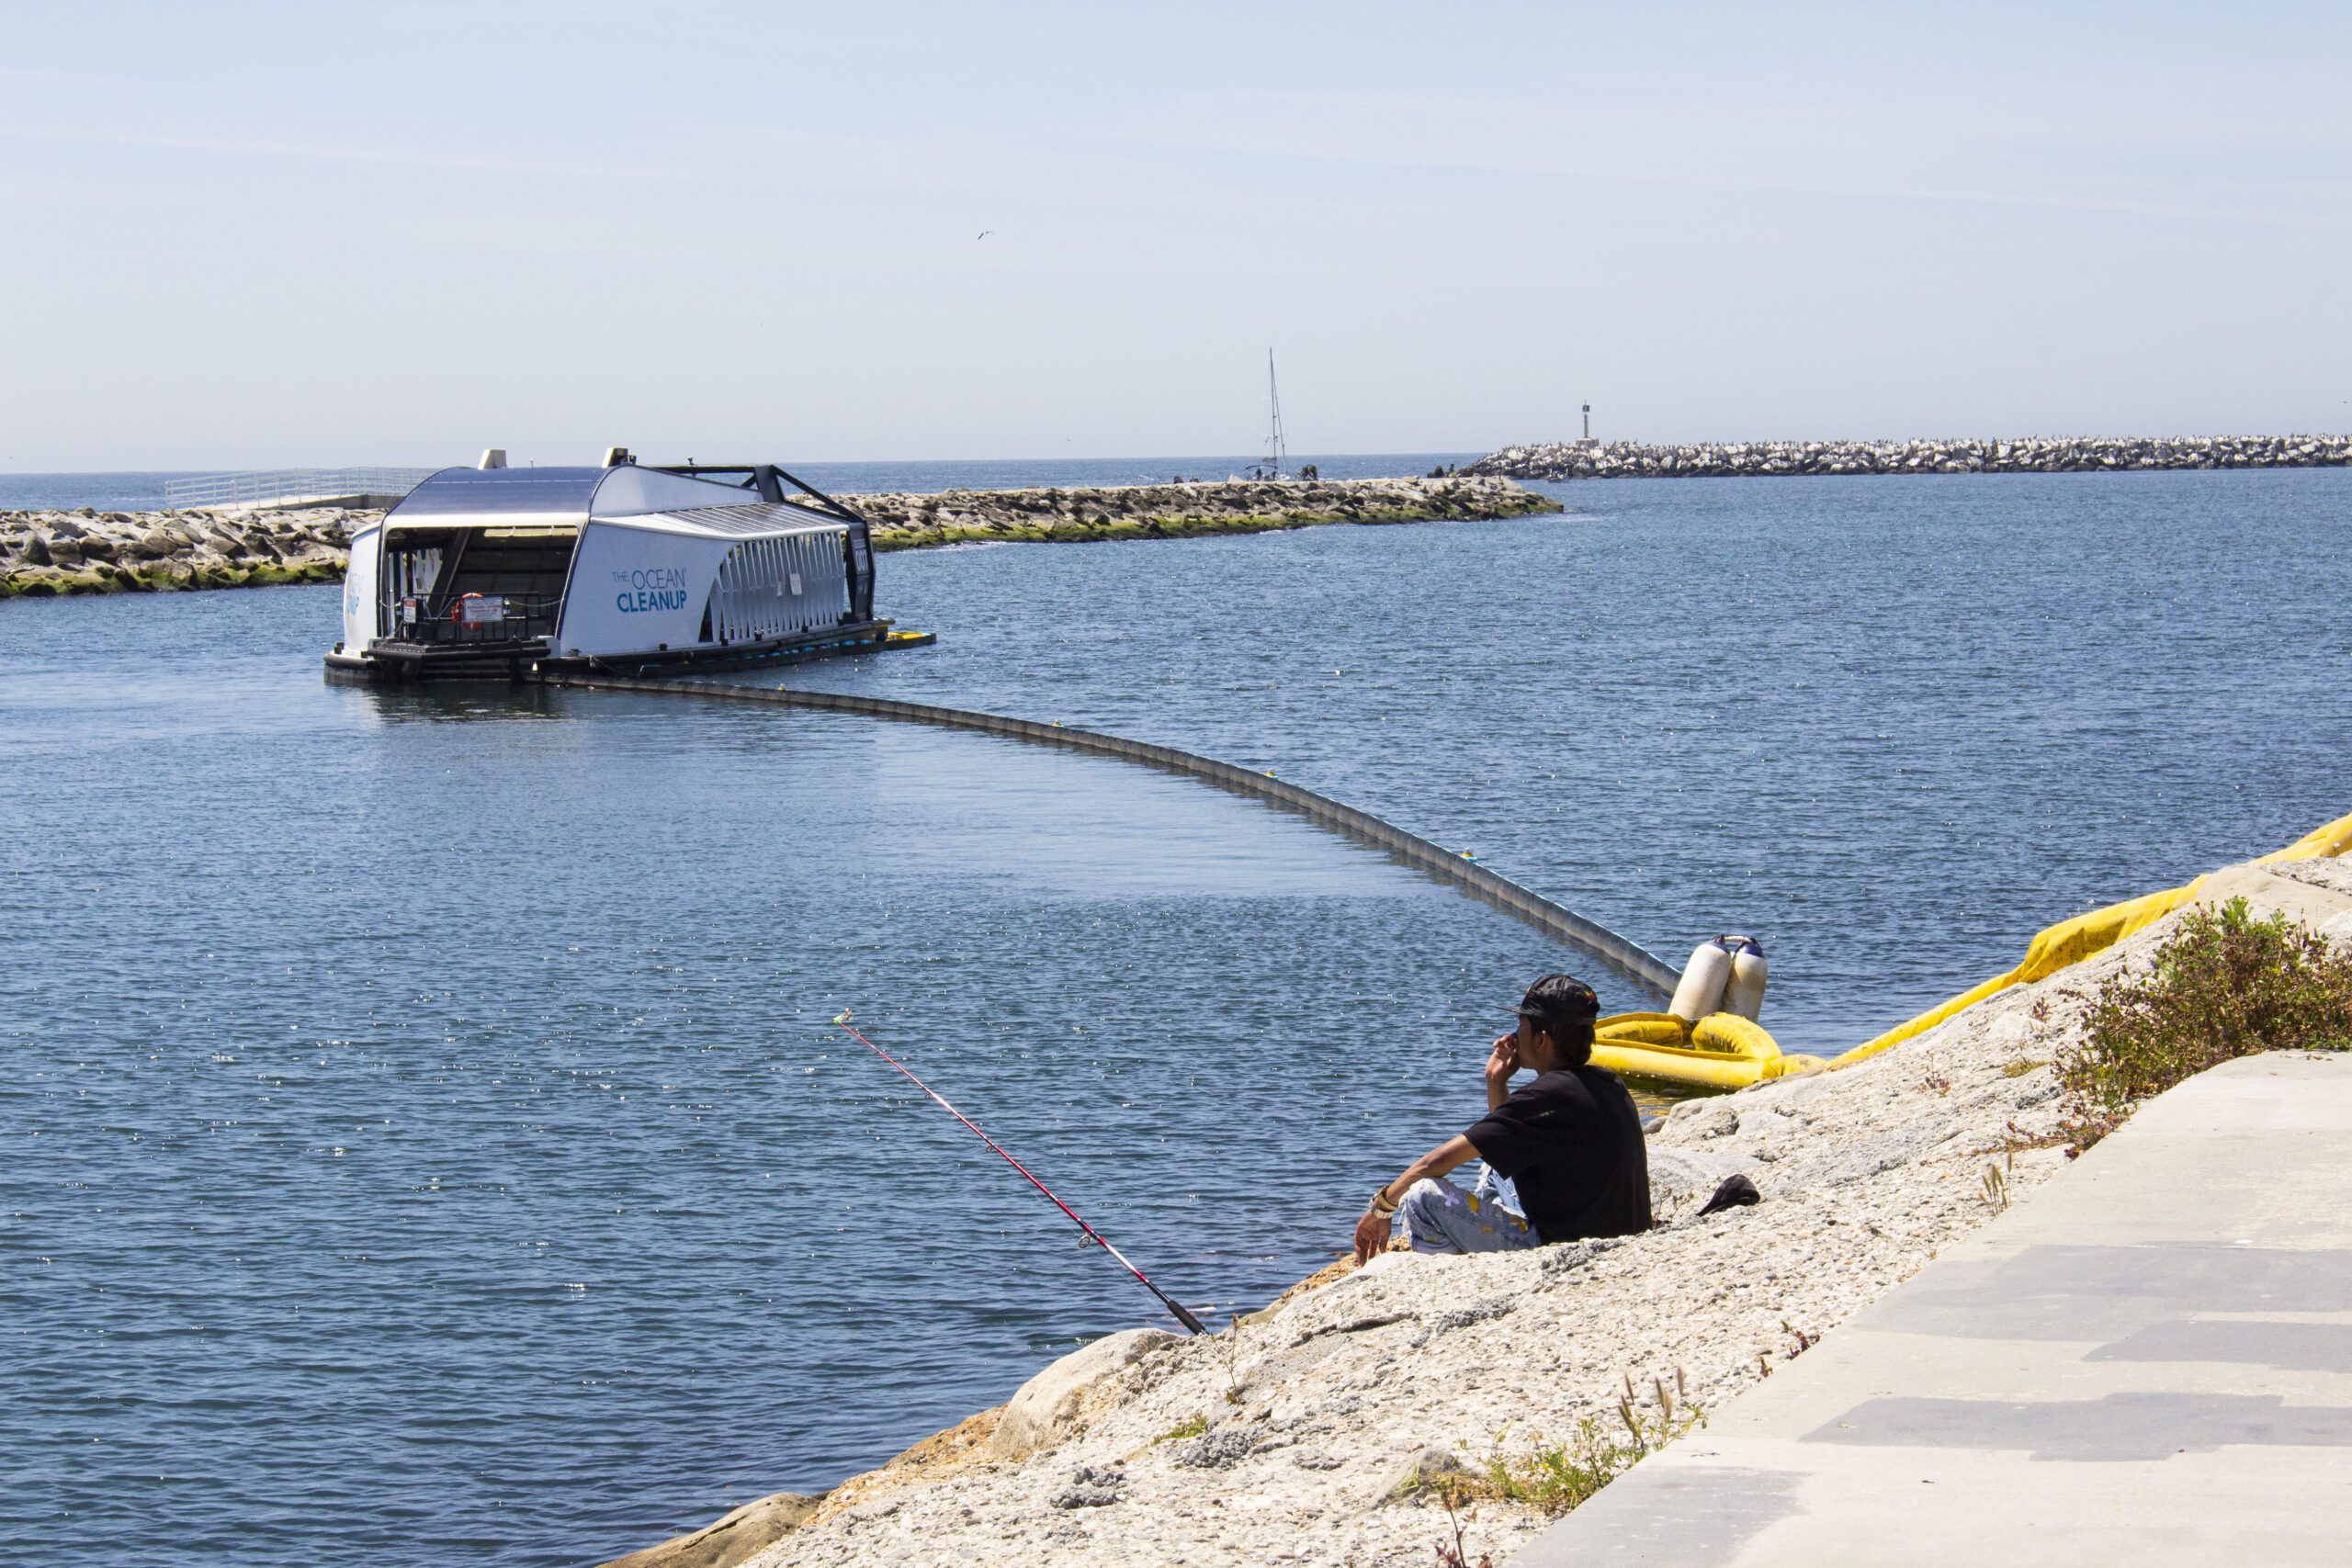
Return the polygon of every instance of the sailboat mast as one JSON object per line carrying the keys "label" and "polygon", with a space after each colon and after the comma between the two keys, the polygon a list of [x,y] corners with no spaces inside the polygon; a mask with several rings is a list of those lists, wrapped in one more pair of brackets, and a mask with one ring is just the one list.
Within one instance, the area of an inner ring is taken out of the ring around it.
{"label": "sailboat mast", "polygon": [[1272,349],[1269,347],[1269,379],[1271,423],[1268,442],[1269,454],[1268,464],[1273,479],[1283,478],[1286,462],[1286,448],[1283,427]]}

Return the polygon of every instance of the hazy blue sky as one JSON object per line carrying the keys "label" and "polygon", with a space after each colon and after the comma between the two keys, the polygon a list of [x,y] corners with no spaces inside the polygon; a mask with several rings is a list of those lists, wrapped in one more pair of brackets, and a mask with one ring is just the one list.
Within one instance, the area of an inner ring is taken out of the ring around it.
{"label": "hazy blue sky", "polygon": [[493,443],[541,462],[585,459],[613,442],[653,455],[806,459],[1237,454],[1263,435],[1265,350],[1277,353],[1295,451],[1469,450],[1571,434],[1587,399],[1599,434],[1639,439],[2345,430],[2352,408],[2352,7],[2336,6],[1105,6],[1,4],[0,469],[462,461]]}

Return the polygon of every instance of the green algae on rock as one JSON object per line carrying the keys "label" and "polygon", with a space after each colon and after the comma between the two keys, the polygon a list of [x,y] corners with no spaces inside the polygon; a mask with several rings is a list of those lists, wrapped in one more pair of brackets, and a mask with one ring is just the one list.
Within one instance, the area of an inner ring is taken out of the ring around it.
{"label": "green algae on rock", "polygon": [[1447,477],[1349,480],[1238,480],[1091,488],[945,491],[935,494],[871,494],[850,498],[871,522],[876,549],[904,549],[977,542],[1079,542],[1245,534],[1340,524],[1377,525],[1493,519],[1562,511],[1560,504],[1506,479]]}
{"label": "green algae on rock", "polygon": [[376,514],[329,509],[248,514],[96,513],[85,508],[75,513],[28,512],[0,513],[0,599],[336,582],[343,578],[353,522]]}

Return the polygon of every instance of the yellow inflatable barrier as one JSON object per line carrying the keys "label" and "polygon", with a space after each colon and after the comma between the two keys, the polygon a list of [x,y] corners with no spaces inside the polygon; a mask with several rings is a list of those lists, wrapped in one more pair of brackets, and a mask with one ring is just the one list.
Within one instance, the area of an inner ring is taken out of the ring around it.
{"label": "yellow inflatable barrier", "polygon": [[[2185,886],[2147,895],[2081,915],[2045,929],[2033,938],[2022,961],[2015,969],[1996,976],[1838,1057],[1830,1065],[1838,1068],[1853,1065],[1937,1026],[1969,1007],[2016,984],[2033,982],[2098,953],[2194,899],[2207,879],[2202,875]],[[2255,864],[2336,857],[2352,849],[2352,814],[2321,826],[2290,846],[2259,858]]]}
{"label": "yellow inflatable barrier", "polygon": [[1668,1013],[1627,1013],[1597,1020],[1591,1062],[1646,1089],[1679,1095],[1724,1092],[1824,1066],[1818,1057],[1782,1054],[1773,1037],[1758,1023],[1732,1013],[1713,1013],[1691,1025]]}
{"label": "yellow inflatable barrier", "polygon": [[1687,1021],[1671,1014],[1636,1012],[1617,1015],[1597,1021],[1595,1030],[1597,1042],[1607,1041],[1626,1043],[1659,1044],[1679,1047],[1688,1045],[1690,1027]]}
{"label": "yellow inflatable barrier", "polygon": [[[1854,1064],[1936,1026],[1966,1008],[2013,985],[2040,979],[2103,951],[2196,897],[2207,879],[2200,877],[2186,886],[2143,896],[2058,922],[2035,936],[2018,965],[1831,1061],[1810,1055],[1782,1053],[1768,1031],[1737,1014],[1713,1013],[1692,1025],[1668,1013],[1632,1012],[1598,1020],[1592,1062],[1654,1091],[1683,1096],[1732,1091],[1778,1077]],[[2256,864],[2341,856],[2352,851],[2352,815],[2347,815],[2258,860]]]}

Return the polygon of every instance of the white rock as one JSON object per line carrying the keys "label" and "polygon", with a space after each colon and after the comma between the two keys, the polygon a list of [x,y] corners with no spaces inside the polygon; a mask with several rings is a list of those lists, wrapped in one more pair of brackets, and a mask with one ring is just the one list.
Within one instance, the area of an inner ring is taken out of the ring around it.
{"label": "white rock", "polygon": [[1467,1476],[1470,1472],[1467,1466],[1449,1450],[1433,1446],[1423,1448],[1390,1475],[1381,1489],[1383,1498],[1399,1498],[1429,1488],[1448,1478]]}
{"label": "white rock", "polygon": [[1057,1360],[1021,1387],[1009,1403],[989,1445],[989,1456],[1001,1462],[1014,1462],[1067,1440],[1083,1427],[1089,1394],[1151,1351],[1177,1340],[1179,1337],[1158,1329],[1139,1328],[1111,1335]]}

